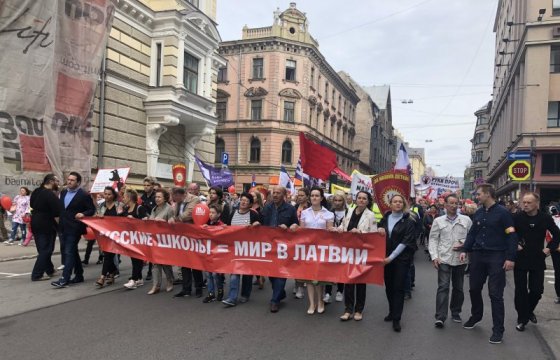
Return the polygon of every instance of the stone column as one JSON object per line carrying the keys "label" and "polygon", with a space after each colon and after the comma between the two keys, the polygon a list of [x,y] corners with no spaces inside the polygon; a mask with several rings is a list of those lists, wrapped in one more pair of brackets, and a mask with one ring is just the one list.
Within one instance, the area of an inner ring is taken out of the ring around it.
{"label": "stone column", "polygon": [[179,118],[172,116],[164,116],[162,117],[156,117],[152,118],[148,117],[146,129],[146,143],[147,165],[147,176],[155,177],[157,170],[157,164],[160,152],[159,149],[159,140],[162,134],[166,132],[168,126],[175,126],[179,124]]}

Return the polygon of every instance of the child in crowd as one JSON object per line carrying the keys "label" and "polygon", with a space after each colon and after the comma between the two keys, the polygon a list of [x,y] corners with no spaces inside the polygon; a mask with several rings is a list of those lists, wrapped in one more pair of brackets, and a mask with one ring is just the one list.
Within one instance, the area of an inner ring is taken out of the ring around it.
{"label": "child in crowd", "polygon": [[[208,303],[216,301],[223,301],[224,292],[223,287],[225,278],[224,274],[207,272],[206,274],[207,280],[207,285],[208,295],[203,299],[203,303]],[[203,225],[204,228],[213,227],[224,227],[225,225],[220,219],[222,213],[222,209],[221,205],[217,204],[213,204],[209,206],[209,219],[207,224]]]}

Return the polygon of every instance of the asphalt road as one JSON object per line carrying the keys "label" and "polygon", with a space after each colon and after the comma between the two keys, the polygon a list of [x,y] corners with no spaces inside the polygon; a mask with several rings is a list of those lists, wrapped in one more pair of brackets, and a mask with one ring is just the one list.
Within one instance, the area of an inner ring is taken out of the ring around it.
{"label": "asphalt road", "polygon": [[[554,355],[538,330],[538,325],[529,325],[524,333],[515,332],[515,315],[511,287],[506,288],[506,331],[503,344],[494,345],[487,343],[492,331],[489,301],[485,292],[486,313],[482,323],[474,330],[464,330],[460,324],[447,321],[443,330],[433,327],[437,273],[419,252],[416,262],[417,278],[413,298],[405,303],[401,334],[393,332],[390,324],[382,321],[388,310],[383,287],[368,286],[366,311],[362,322],[351,321],[344,323],[338,320],[343,311],[342,303],[332,303],[322,315],[306,315],[306,300],[297,300],[289,296],[277,314],[268,311],[268,302],[271,292],[268,281],[264,290],[255,288],[250,302],[233,308],[224,308],[221,303],[202,304],[201,299],[192,298],[172,299],[172,292],[148,296],[149,284],[136,290],[127,290],[121,287],[130,271],[129,259],[124,258],[121,267],[122,276],[117,284],[98,291],[92,284],[100,270],[100,265],[90,265],[86,270],[86,283],[65,289],[53,289],[48,282],[30,282],[28,275],[11,276],[6,274],[24,274],[30,271],[33,261],[25,260],[0,263],[0,360],[58,359],[309,359],[554,359]],[[464,321],[468,318],[470,304],[467,295],[463,312]],[[287,288],[290,295],[293,282],[289,280]]]}

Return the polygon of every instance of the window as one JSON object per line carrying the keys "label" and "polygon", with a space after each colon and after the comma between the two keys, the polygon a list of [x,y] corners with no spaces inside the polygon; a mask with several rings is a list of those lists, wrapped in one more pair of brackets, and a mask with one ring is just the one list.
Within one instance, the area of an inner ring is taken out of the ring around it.
{"label": "window", "polygon": [[197,93],[198,77],[198,66],[199,60],[186,52],[184,54],[184,72],[183,77],[184,85],[188,92]]}
{"label": "window", "polygon": [[315,80],[315,68],[313,67],[311,68],[310,77],[310,86],[314,86]]}
{"label": "window", "polygon": [[289,164],[293,163],[292,162],[292,144],[289,140],[285,140],[282,145],[282,163]]}
{"label": "window", "polygon": [[284,121],[290,122],[294,122],[295,102],[285,101],[284,102]]}
{"label": "window", "polygon": [[254,59],[253,60],[253,71],[252,78],[255,79],[263,79],[263,73],[264,75],[263,68],[263,59],[261,58],[256,58]]}
{"label": "window", "polygon": [[553,175],[560,174],[560,153],[542,153],[542,168],[541,175]]}
{"label": "window", "polygon": [[476,133],[473,139],[473,144],[475,144],[475,145],[483,142],[484,140],[484,133],[482,132],[478,132],[480,133]]}
{"label": "window", "polygon": [[292,60],[286,60],[285,79],[291,81],[295,81],[296,79],[296,61]]}
{"label": "window", "polygon": [[550,73],[560,73],[560,46],[553,46],[551,48],[550,69]]}
{"label": "window", "polygon": [[560,16],[560,0],[553,0],[553,6],[552,15],[555,16]]}
{"label": "window", "polygon": [[227,67],[228,66],[219,68],[218,72],[218,76],[217,80],[220,84],[221,83],[227,82]]}
{"label": "window", "polygon": [[214,162],[217,163],[221,163],[222,161],[222,155],[225,151],[225,141],[221,138],[216,138],[215,143],[215,158]]}
{"label": "window", "polygon": [[482,162],[483,160],[483,151],[476,151],[475,153],[474,162]]}
{"label": "window", "polygon": [[262,100],[252,100],[251,103],[251,120],[261,120],[262,118]]}
{"label": "window", "polygon": [[155,86],[161,86],[161,79],[162,59],[162,43],[157,43],[156,46],[156,77]]}
{"label": "window", "polygon": [[326,82],[325,85],[324,100],[328,102],[329,86],[328,82]]}
{"label": "window", "polygon": [[217,119],[221,122],[225,121],[227,118],[227,101],[221,100],[216,102],[216,113]]}
{"label": "window", "polygon": [[250,162],[255,163],[259,163],[260,161],[260,157],[261,143],[259,139],[254,137],[251,141],[250,148]]}
{"label": "window", "polygon": [[335,104],[335,94],[336,92],[334,88],[332,91],[332,99],[331,104],[334,108]]}
{"label": "window", "polygon": [[560,102],[549,102],[548,107],[548,123],[547,125],[549,128],[554,127],[560,127]]}
{"label": "window", "polygon": [[475,170],[474,173],[474,178],[475,180],[480,179],[484,178],[483,177],[482,170]]}

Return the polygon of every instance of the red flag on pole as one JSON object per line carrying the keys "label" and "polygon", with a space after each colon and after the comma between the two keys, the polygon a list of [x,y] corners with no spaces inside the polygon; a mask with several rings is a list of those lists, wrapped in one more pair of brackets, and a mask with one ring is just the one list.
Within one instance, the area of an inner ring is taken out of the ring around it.
{"label": "red flag on pole", "polygon": [[303,171],[303,172],[311,177],[324,180],[328,180],[330,174],[337,166],[336,154],[331,150],[312,141],[307,139],[301,131],[299,135],[300,143],[300,153]]}

